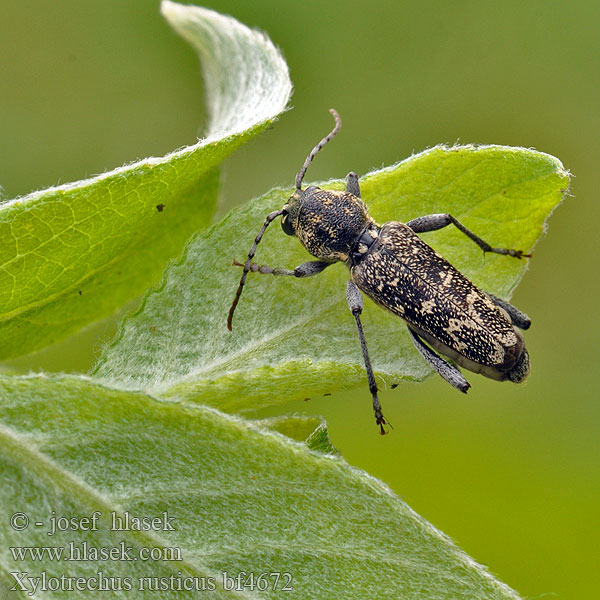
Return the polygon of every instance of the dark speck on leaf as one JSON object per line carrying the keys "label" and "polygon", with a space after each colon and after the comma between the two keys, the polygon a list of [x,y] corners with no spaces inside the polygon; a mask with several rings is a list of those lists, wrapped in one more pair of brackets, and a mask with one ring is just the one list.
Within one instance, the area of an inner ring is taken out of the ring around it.
{"label": "dark speck on leaf", "polygon": [[394,389],[398,387],[398,384],[391,384],[391,389]]}
{"label": "dark speck on leaf", "polygon": [[165,207],[165,205],[161,203],[157,205],[156,204],[156,208],[158,212],[162,212]]}

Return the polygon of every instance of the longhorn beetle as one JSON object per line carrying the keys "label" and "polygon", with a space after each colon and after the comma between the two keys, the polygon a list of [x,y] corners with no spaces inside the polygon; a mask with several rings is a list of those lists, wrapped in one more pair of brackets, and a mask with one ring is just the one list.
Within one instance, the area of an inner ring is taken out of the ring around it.
{"label": "longhorn beetle", "polygon": [[[393,221],[380,226],[372,220],[361,197],[358,177],[353,171],[347,175],[345,191],[327,191],[311,185],[302,191],[301,185],[307,169],[314,157],[341,129],[341,120],[336,110],[330,109],[335,121],[334,129],[315,146],[306,159],[295,180],[296,189],[285,205],[267,216],[248,254],[237,290],[228,315],[227,326],[231,330],[233,316],[249,272],[305,278],[316,275],[340,260],[350,269],[350,277],[346,289],[347,304],[355,320],[367,375],[376,422],[382,435],[386,423],[377,394],[378,390],[368,352],[360,316],[363,308],[362,291],[376,303],[405,320],[413,344],[424,359],[443,379],[465,394],[470,385],[457,367],[438,356],[434,349],[466,369],[493,379],[521,383],[529,374],[529,358],[520,329],[528,329],[531,323],[527,316],[507,302],[479,289],[453,266],[419,238],[416,234],[437,230],[452,224],[478,245],[483,251],[506,255],[519,259],[532,256],[517,250],[492,247],[449,214],[434,214],[417,218],[404,223]],[[267,267],[252,262],[257,247],[270,223],[280,215],[284,233],[298,238],[307,251],[318,259],[300,265],[293,269]]]}

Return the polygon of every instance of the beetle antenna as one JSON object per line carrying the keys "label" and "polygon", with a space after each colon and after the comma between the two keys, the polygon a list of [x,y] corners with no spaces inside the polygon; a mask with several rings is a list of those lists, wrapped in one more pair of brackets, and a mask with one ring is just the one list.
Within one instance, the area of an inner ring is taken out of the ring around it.
{"label": "beetle antenna", "polygon": [[296,190],[300,191],[302,182],[308,167],[316,155],[339,131],[341,127],[341,118],[335,109],[330,109],[329,111],[333,116],[335,120],[335,126],[333,130],[316,145],[307,157],[301,169],[298,173],[295,180],[296,186]]}
{"label": "beetle antenna", "polygon": [[263,225],[256,237],[254,242],[248,254],[236,293],[228,314],[227,323],[227,327],[231,332],[232,328],[232,318],[241,295],[248,273],[250,270],[251,261],[255,254],[257,246],[260,242],[267,228],[272,221],[283,213],[283,209],[271,213],[267,216]]}

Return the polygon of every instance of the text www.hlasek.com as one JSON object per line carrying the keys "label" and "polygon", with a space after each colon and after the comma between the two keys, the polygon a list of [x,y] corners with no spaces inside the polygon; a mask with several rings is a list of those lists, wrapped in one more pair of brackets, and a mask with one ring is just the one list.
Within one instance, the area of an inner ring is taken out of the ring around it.
{"label": "text www.hlasek.com", "polygon": [[10,547],[13,560],[18,561],[32,560],[37,561],[45,560],[56,561],[96,561],[100,560],[107,561],[134,561],[138,560],[147,561],[182,561],[181,547],[140,547],[136,554],[133,547],[129,546],[123,541],[112,547],[99,547],[93,546],[84,541],[80,543],[69,542],[67,546],[44,546]]}

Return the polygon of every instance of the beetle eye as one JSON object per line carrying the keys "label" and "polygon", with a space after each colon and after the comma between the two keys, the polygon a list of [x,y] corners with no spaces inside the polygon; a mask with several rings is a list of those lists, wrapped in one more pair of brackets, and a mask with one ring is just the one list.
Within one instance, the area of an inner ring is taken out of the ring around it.
{"label": "beetle eye", "polygon": [[295,232],[292,224],[290,220],[287,212],[283,214],[281,220],[281,225],[282,229],[287,235],[291,236],[295,235]]}

